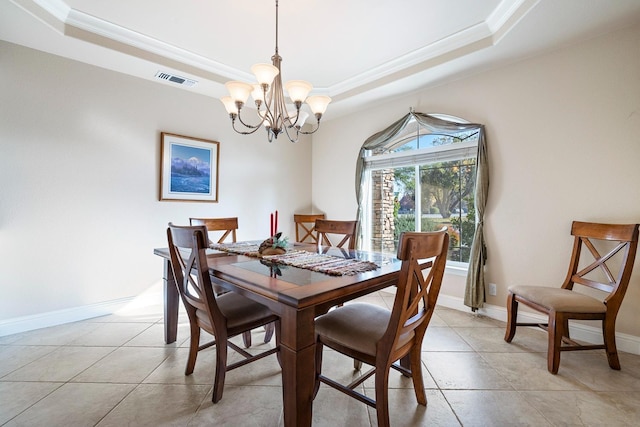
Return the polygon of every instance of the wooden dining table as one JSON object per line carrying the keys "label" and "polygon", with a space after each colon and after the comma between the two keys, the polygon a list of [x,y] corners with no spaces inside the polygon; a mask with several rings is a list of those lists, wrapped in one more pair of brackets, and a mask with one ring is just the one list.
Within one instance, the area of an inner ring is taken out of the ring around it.
{"label": "wooden dining table", "polygon": [[[283,265],[275,265],[258,258],[242,255],[234,255],[214,250],[208,251],[208,264],[212,280],[217,284],[267,306],[281,318],[280,350],[282,371],[284,425],[288,427],[311,426],[313,392],[315,377],[315,348],[314,319],[336,305],[396,284],[401,264],[396,258],[378,253],[345,250],[334,248],[320,248],[314,245],[296,244],[293,248],[309,251],[322,251],[330,255],[353,258],[374,262],[378,265],[378,269],[353,275],[334,276],[306,269]],[[169,248],[158,248],[153,252],[164,259],[164,312],[165,342],[170,343],[176,340],[177,330],[179,297],[169,259]]]}

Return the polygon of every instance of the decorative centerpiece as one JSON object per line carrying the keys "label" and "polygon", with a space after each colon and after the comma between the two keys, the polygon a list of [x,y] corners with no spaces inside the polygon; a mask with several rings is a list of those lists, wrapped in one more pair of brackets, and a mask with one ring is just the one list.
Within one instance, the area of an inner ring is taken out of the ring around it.
{"label": "decorative centerpiece", "polygon": [[280,255],[286,253],[286,248],[288,241],[288,237],[281,238],[282,233],[279,232],[267,239],[262,242],[259,247],[258,252],[261,255]]}

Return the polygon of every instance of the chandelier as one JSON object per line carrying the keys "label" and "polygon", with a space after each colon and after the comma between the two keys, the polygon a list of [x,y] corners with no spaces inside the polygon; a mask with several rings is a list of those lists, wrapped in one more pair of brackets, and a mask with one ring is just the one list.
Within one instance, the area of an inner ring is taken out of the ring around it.
{"label": "chandelier", "polygon": [[[253,65],[251,69],[257,80],[257,85],[238,81],[229,81],[225,85],[230,95],[220,98],[230,116],[233,129],[238,133],[245,135],[252,134],[262,127],[266,129],[269,143],[283,131],[291,142],[297,142],[299,134],[312,134],[318,130],[321,118],[332,98],[323,95],[307,96],[313,87],[310,83],[302,80],[287,81],[284,85],[289,97],[294,104],[295,110],[289,109],[286,104],[281,75],[281,63],[282,59],[278,52],[278,0],[276,0],[275,53],[271,58],[272,64],[261,63]],[[259,122],[255,125],[246,123],[241,116],[241,111],[250,96],[254,99]],[[317,122],[316,127],[310,131],[301,131],[301,129],[309,114],[300,109],[305,101],[315,115]],[[236,124],[236,120],[243,126],[239,130]]]}

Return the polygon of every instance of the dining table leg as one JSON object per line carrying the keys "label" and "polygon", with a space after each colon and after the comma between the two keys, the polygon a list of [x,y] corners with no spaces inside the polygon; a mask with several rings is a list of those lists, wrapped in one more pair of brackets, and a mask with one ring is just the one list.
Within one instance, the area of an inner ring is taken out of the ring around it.
{"label": "dining table leg", "polygon": [[280,346],[282,369],[284,420],[285,427],[302,427],[311,426],[312,420],[312,411],[313,391],[315,379],[315,346],[314,323],[314,313],[313,309],[297,310],[293,307],[285,307],[281,317],[281,341]]}
{"label": "dining table leg", "polygon": [[164,259],[164,266],[163,288],[164,294],[164,331],[165,343],[168,344],[175,342],[177,338],[178,312],[179,306],[179,296],[174,277],[170,260]]}

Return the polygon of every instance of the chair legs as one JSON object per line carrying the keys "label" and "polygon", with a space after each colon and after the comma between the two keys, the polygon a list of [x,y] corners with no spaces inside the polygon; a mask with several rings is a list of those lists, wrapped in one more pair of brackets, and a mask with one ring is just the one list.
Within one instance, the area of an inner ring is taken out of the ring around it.
{"label": "chair legs", "polygon": [[222,398],[226,374],[227,358],[227,336],[223,337],[216,337],[217,341],[216,352],[216,360],[215,375],[212,396],[212,402],[217,403]]}
{"label": "chair legs", "polygon": [[251,347],[252,343],[251,335],[251,331],[247,331],[242,334],[242,335],[244,347],[247,348]]}
{"label": "chair legs", "polygon": [[266,325],[264,326],[265,330],[264,343],[268,343],[271,340],[275,330],[275,325],[273,322]]}
{"label": "chair legs", "polygon": [[516,324],[518,308],[518,303],[512,293],[509,293],[507,300],[507,325],[504,340],[509,343],[510,343],[515,335],[516,331],[517,324]]}
{"label": "chair legs", "polygon": [[190,331],[190,343],[188,359],[187,364],[185,370],[185,375],[190,375],[193,373],[197,357],[199,350],[200,332],[200,328],[191,324]]}
{"label": "chair legs", "polygon": [[376,408],[378,427],[389,427],[390,425],[388,403],[388,383],[390,366],[376,366],[375,382]]}
{"label": "chair legs", "polygon": [[316,342],[315,359],[315,380],[313,393],[312,398],[314,400],[319,390],[320,385],[320,381],[319,377],[320,377],[322,370],[322,364],[323,346],[321,342]]}
{"label": "chair legs", "polygon": [[[275,327],[274,323],[270,323],[264,326],[265,332],[264,343],[270,342],[273,336],[275,331]],[[246,348],[250,348],[252,344],[251,331],[247,331],[242,334],[244,347]]]}
{"label": "chair legs", "polygon": [[[519,325],[530,326],[539,326],[546,330],[548,335],[547,364],[548,371],[553,374],[557,374],[559,369],[561,354],[563,350],[563,342],[569,347],[564,350],[582,350],[605,349],[609,365],[613,370],[621,370],[615,339],[615,319],[605,318],[602,325],[604,345],[582,345],[570,340],[569,322],[571,315],[566,313],[551,311],[548,314],[548,325],[536,323],[522,323]],[[513,294],[510,293],[507,300],[507,324],[504,339],[507,342],[511,342],[514,337],[518,323],[516,322],[518,309],[518,303]]]}
{"label": "chair legs", "polygon": [[620,370],[621,368],[617,352],[617,348],[615,338],[615,321],[606,321],[609,319],[605,319],[602,326],[603,330],[603,334],[605,350],[607,355],[608,362],[610,367],[615,370]]}
{"label": "chair legs", "polygon": [[411,376],[412,378],[417,402],[421,405],[426,406],[427,402],[424,385],[422,371],[421,350],[421,346],[416,345],[412,348],[410,360],[411,370]]}
{"label": "chair legs", "polygon": [[563,325],[569,321],[561,314],[553,312],[549,312],[548,331],[548,353],[547,357],[548,367],[548,371],[553,374],[557,374],[559,368],[562,339],[564,334]]}
{"label": "chair legs", "polygon": [[[343,385],[335,381],[325,377],[321,380],[323,348],[322,342],[316,342],[315,359],[315,380],[312,399],[315,399],[320,387],[321,382],[323,382],[364,403],[376,408],[377,421],[379,427],[390,427],[389,408],[388,387],[390,368],[395,366],[390,361],[386,360],[377,365],[367,373],[362,375],[349,385]],[[415,345],[411,350],[410,356],[411,362],[411,370],[407,372],[412,378],[417,401],[421,405],[426,406],[427,402],[422,374],[421,349],[421,345]],[[372,399],[354,390],[355,386],[360,384],[375,373],[375,400]],[[405,372],[404,368],[400,368],[400,372]]]}

